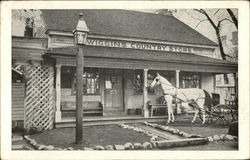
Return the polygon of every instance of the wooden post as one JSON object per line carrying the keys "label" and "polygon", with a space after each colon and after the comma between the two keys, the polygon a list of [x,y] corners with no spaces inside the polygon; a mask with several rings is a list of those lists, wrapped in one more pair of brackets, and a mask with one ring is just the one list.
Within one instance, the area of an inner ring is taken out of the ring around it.
{"label": "wooden post", "polygon": [[[180,70],[176,70],[176,88],[177,88],[181,87],[179,85],[179,78],[180,80],[179,76]],[[181,113],[180,104],[179,105],[176,101],[176,108],[177,114],[180,114]]]}
{"label": "wooden post", "polygon": [[143,89],[143,114],[145,118],[149,116],[148,107],[147,109],[148,95],[147,85],[148,73],[148,69],[144,69],[144,73],[143,74],[144,78]]}
{"label": "wooden post", "polygon": [[179,76],[180,70],[176,70],[176,88],[177,88],[181,87],[179,85]]}
{"label": "wooden post", "polygon": [[[233,73],[234,78],[235,92],[236,96],[238,96],[237,93],[238,95],[238,80],[237,73]],[[237,97],[237,98],[238,98],[239,97]]]}
{"label": "wooden post", "polygon": [[55,118],[55,122],[60,122],[61,120],[61,106],[60,108],[61,102],[61,65],[56,65],[56,107]]}
{"label": "wooden post", "polygon": [[79,45],[78,50],[76,64],[76,99],[76,143],[78,143],[78,144],[82,142],[82,130],[83,112],[83,64],[84,58],[83,49],[83,45]]}

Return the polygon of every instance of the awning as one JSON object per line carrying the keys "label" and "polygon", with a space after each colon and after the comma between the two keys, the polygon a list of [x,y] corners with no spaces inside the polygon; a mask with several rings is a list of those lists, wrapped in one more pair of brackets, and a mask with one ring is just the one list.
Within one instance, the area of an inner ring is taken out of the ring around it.
{"label": "awning", "polygon": [[[238,69],[238,64],[236,63],[223,60],[193,54],[185,53],[177,53],[167,52],[151,51],[130,49],[112,48],[102,47],[84,46],[84,66],[87,67],[110,68],[136,69],[142,69],[165,70],[175,70],[195,72],[200,72],[223,73],[236,73]],[[68,66],[75,66],[76,62],[75,57],[76,57],[77,49],[76,47],[66,47],[62,48],[57,48],[49,49],[43,58],[51,58],[55,59],[57,64]]]}

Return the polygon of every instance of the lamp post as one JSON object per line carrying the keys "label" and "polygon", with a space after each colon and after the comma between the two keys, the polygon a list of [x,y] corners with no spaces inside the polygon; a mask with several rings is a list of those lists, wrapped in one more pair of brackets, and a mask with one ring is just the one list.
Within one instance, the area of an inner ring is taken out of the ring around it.
{"label": "lamp post", "polygon": [[82,142],[82,130],[83,110],[83,68],[84,54],[83,50],[84,46],[86,43],[87,35],[89,31],[89,30],[84,19],[83,20],[83,15],[81,12],[79,15],[79,19],[75,30],[73,30],[74,40],[75,45],[79,46],[78,47],[78,51],[76,57],[76,73],[77,71],[76,78],[76,135],[75,140],[78,144]]}

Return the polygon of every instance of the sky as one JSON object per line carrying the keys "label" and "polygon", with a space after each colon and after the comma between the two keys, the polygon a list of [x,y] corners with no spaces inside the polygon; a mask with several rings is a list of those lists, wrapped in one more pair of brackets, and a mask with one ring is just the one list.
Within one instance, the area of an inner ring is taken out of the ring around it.
{"label": "sky", "polygon": [[[215,42],[217,42],[217,40],[215,32],[213,28],[209,22],[208,21],[204,21],[201,23],[199,22],[207,18],[206,17],[200,13],[191,9],[177,9],[175,13],[174,12],[174,16],[189,26],[202,34],[211,40]],[[212,18],[215,22],[222,19],[223,18],[230,18],[228,14],[225,9],[220,9],[218,12],[218,9],[210,9],[206,11]],[[228,21],[224,21],[226,22],[222,23],[222,29],[221,31],[222,35],[226,35],[231,34],[231,32],[236,30],[235,25]],[[155,10],[135,10],[137,11],[154,13],[157,11]],[[238,17],[237,13],[237,10],[234,9],[233,11]],[[213,14],[216,13],[215,15]]]}

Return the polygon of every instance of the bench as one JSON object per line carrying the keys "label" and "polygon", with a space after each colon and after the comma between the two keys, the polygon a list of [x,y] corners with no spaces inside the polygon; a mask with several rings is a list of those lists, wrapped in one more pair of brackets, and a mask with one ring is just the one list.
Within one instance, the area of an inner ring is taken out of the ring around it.
{"label": "bench", "polygon": [[[153,112],[156,111],[157,113],[157,110],[162,108],[166,108],[166,114],[167,112],[167,104],[166,104],[164,96],[162,96],[158,98],[157,101],[159,103],[155,103],[155,104],[150,102],[150,101],[146,104],[148,104],[148,108],[150,111],[150,116],[153,117]],[[174,99],[173,98],[172,105],[176,105],[174,104],[176,103]]]}
{"label": "bench", "polygon": [[128,108],[127,109],[127,114],[130,115],[142,115],[142,110],[143,106],[140,107]]}
{"label": "bench", "polygon": [[[84,101],[83,104],[83,114],[86,115],[97,115],[102,116],[103,114],[103,106],[101,102],[97,101]],[[64,115],[64,113],[66,114],[70,114],[71,116],[75,116],[76,109],[76,105],[75,101],[62,101],[61,104],[61,110]]]}
{"label": "bench", "polygon": [[155,109],[156,113],[158,109],[161,108],[166,108],[167,110],[167,105],[165,104],[153,104],[149,103],[148,105],[150,112],[150,116],[153,117],[153,113]]}

